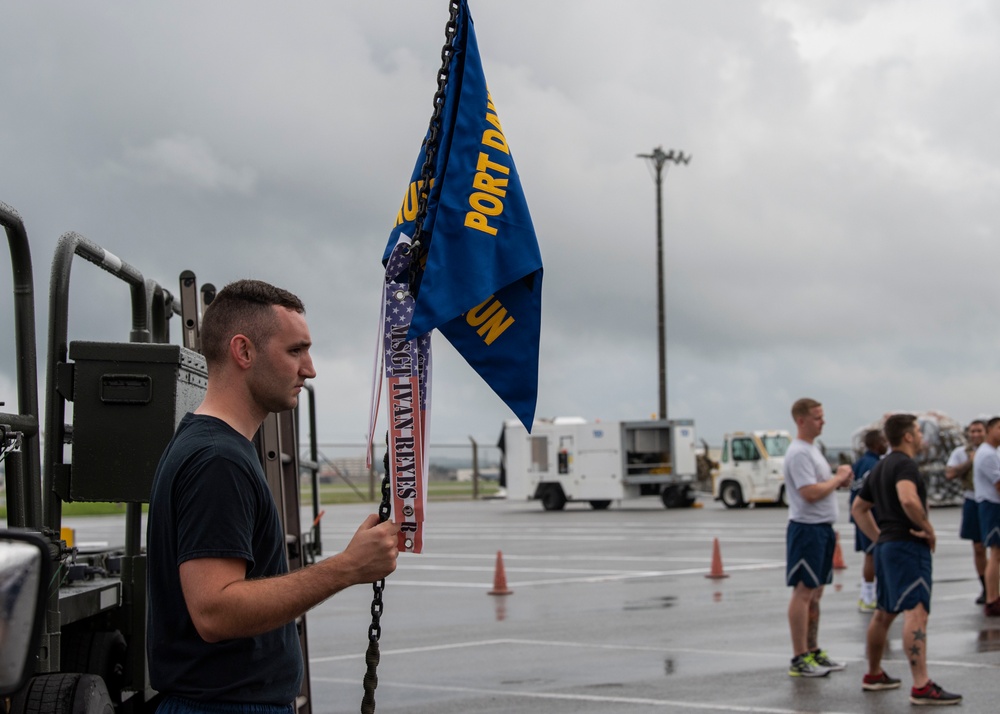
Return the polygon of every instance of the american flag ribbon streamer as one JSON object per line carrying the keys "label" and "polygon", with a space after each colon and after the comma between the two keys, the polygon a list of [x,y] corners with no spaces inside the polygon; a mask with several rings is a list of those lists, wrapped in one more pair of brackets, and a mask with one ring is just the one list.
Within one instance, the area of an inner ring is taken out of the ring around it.
{"label": "american flag ribbon streamer", "polygon": [[423,526],[426,503],[427,481],[427,451],[425,447],[428,425],[431,364],[430,333],[425,334],[411,340],[407,338],[414,310],[414,299],[410,290],[411,240],[401,235],[387,263],[382,305],[382,330],[381,360],[384,365],[388,410],[388,460],[394,521],[399,525],[398,548],[401,552],[421,553],[423,545]]}

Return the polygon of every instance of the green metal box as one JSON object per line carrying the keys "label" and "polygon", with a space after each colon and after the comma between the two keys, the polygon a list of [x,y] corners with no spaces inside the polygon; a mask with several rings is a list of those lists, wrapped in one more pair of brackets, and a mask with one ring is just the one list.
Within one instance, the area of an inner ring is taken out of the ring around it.
{"label": "green metal box", "polygon": [[68,350],[73,370],[73,418],[72,459],[66,500],[139,503],[148,502],[153,478],[160,457],[184,414],[197,408],[204,396],[207,384],[207,372],[204,356],[174,344],[73,342]]}

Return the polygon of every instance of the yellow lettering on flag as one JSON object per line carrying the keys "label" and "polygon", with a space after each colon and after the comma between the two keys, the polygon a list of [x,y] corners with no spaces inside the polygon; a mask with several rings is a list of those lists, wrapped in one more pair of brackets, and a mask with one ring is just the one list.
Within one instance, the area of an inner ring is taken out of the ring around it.
{"label": "yellow lettering on flag", "polygon": [[[412,222],[416,220],[419,204],[419,197],[423,181],[419,180],[409,184],[400,209],[398,213],[395,225],[398,226],[405,222]],[[429,186],[433,187],[435,180],[432,176]]]}
{"label": "yellow lettering on flag", "polygon": [[484,302],[468,311],[465,316],[468,324],[473,327],[477,327],[477,334],[484,338],[485,344],[490,345],[515,322],[514,316],[508,316],[508,312],[494,295],[490,295]]}
{"label": "yellow lettering on flag", "polygon": [[[505,205],[501,199],[505,198],[509,179],[505,178],[511,172],[509,167],[491,160],[487,151],[480,151],[477,162],[477,172],[473,179],[472,191],[468,200],[471,211],[467,212],[464,226],[495,236],[499,233],[497,227],[490,224],[488,217],[494,217],[502,214]],[[509,149],[493,104],[491,95],[487,94],[487,108],[485,119],[493,128],[484,129],[481,139],[482,146],[499,151],[509,156]]]}

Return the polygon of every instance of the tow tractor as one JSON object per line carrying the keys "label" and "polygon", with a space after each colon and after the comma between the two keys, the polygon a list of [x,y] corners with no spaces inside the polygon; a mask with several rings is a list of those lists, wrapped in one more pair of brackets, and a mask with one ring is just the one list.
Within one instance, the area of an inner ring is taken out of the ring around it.
{"label": "tow tractor", "polygon": [[752,503],[788,505],[783,476],[784,456],[792,440],[791,434],[783,430],[761,430],[726,434],[717,471],[713,475],[713,498],[720,501],[728,508],[743,508]]}
{"label": "tow tractor", "polygon": [[[27,664],[35,673],[11,694],[5,710],[17,714],[129,714],[155,711],[159,696],[149,686],[145,639],[146,597],[146,558],[142,544],[142,506],[147,503],[155,467],[180,418],[200,403],[207,383],[205,360],[199,352],[200,316],[216,293],[210,284],[199,288],[193,271],[181,273],[177,296],[111,252],[73,232],[58,240],[51,268],[44,424],[40,424],[32,263],[25,224],[16,210],[0,201],[0,220],[8,239],[12,264],[16,353],[17,411],[0,413],[0,454],[5,466],[8,529],[30,534],[43,544],[53,576],[45,585],[45,615],[38,646]],[[299,459],[299,409],[268,417],[254,440],[284,526],[290,569],[301,568],[322,552],[318,521],[318,477],[314,394],[307,384],[312,460]],[[71,267],[75,256],[85,259],[128,286],[132,320],[128,342],[67,341]],[[125,503],[123,547],[82,550],[62,528],[63,503],[75,501]],[[301,470],[312,472],[314,519],[311,532],[302,533],[299,491]],[[304,615],[297,622],[306,670],[301,691],[295,703],[298,714],[311,713],[306,624]],[[170,322],[176,314],[182,318],[182,344],[170,343]],[[9,408],[9,395],[0,394],[0,409]],[[66,423],[67,403],[72,401],[72,422]]]}

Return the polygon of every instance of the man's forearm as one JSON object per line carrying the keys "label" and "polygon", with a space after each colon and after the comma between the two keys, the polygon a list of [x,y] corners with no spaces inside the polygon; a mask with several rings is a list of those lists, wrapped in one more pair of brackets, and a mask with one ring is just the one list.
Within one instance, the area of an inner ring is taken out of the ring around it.
{"label": "man's forearm", "polygon": [[880,531],[870,509],[859,516],[855,515],[855,523],[870,541],[877,542],[880,535]]}
{"label": "man's forearm", "polygon": [[340,591],[358,582],[342,552],[318,563],[283,575],[259,579],[235,581],[223,588],[218,598],[212,602],[194,619],[199,624],[199,634],[207,641],[212,642],[253,636],[279,628],[299,617],[313,607]]}
{"label": "man's forearm", "polygon": [[361,525],[344,551],[317,564],[287,574],[252,580],[246,580],[246,561],[238,558],[208,558],[187,560],[179,566],[181,586],[190,616],[200,636],[208,642],[251,636],[270,631],[289,623],[317,604],[351,585],[376,582],[394,571],[398,554],[396,539],[399,527],[391,521],[379,522],[378,514],[370,514]]}
{"label": "man's forearm", "polygon": [[880,531],[871,511],[872,504],[860,496],[855,499],[851,509],[851,514],[855,523],[858,527],[871,541],[876,542],[880,535]]}
{"label": "man's forearm", "polygon": [[919,500],[914,501],[910,500],[902,500],[901,505],[907,516],[917,529],[929,532],[933,532],[933,528],[929,520],[927,513]]}
{"label": "man's forearm", "polygon": [[956,466],[946,467],[945,472],[946,479],[951,480],[962,478],[973,468],[973,462],[970,460]]}
{"label": "man's forearm", "polygon": [[798,489],[800,494],[806,501],[812,503],[820,500],[828,496],[838,488],[839,484],[834,478],[829,480],[805,486]]}

